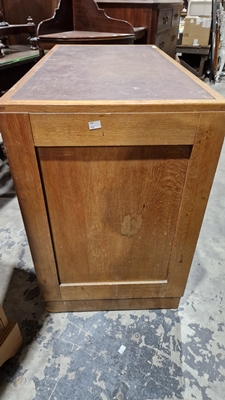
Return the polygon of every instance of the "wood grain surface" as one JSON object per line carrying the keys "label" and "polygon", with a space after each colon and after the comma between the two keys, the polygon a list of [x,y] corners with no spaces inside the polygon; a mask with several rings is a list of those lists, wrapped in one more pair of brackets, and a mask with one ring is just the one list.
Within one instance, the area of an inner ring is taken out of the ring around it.
{"label": "wood grain surface", "polygon": [[209,113],[201,115],[199,121],[194,144],[187,172],[186,181],[183,190],[182,200],[180,208],[179,217],[176,224],[176,231],[174,238],[169,266],[168,283],[166,293],[166,297],[170,297],[172,293],[176,296],[182,296],[188,276],[199,234],[214,177],[216,170],[217,164],[224,139],[225,113]]}
{"label": "wood grain surface", "polygon": [[166,308],[177,309],[179,302],[180,298],[174,298],[176,297],[168,298],[163,297],[161,298],[152,298],[144,299],[140,298],[132,299],[121,299],[113,300],[115,299],[94,300],[72,301],[62,301],[46,302],[46,307],[49,312],[58,312],[81,311],[114,310],[124,310],[147,309],[161,309]]}
{"label": "wood grain surface", "polygon": [[9,163],[22,214],[38,280],[42,294],[46,300],[49,299],[53,300],[61,298],[59,290],[57,274],[47,214],[38,165],[35,150],[32,139],[31,131],[28,114],[5,114],[1,116],[1,129]]}
{"label": "wood grain surface", "polygon": [[[74,114],[34,114],[30,115],[34,144],[41,147],[57,146],[104,146],[143,145],[164,145],[193,144],[197,125],[199,118],[199,113],[167,113],[166,118],[164,113],[159,113],[124,113],[96,114],[80,113]],[[89,123],[93,121],[100,121],[101,127],[98,129],[90,130]]]}
{"label": "wood grain surface", "polygon": [[38,152],[41,168],[57,260],[60,283],[91,282],[112,282],[144,280],[165,280],[167,276],[168,261],[186,173],[191,146],[145,146],[147,147],[53,148],[39,148]]}

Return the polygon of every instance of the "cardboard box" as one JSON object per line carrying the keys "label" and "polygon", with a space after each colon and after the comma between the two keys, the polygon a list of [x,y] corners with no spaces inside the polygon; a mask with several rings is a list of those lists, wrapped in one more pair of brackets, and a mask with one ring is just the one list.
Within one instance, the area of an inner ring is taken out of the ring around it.
{"label": "cardboard box", "polygon": [[182,43],[183,46],[208,46],[209,42],[210,31],[211,23],[211,18],[209,17],[196,17],[192,16],[192,17],[187,16],[185,19],[183,34]]}

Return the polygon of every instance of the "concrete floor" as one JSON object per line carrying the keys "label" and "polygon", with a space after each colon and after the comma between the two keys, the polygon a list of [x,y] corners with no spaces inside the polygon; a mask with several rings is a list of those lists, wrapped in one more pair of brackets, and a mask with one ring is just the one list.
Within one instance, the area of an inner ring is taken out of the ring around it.
{"label": "concrete floor", "polygon": [[[1,192],[5,196],[0,198],[0,263],[1,267],[0,299],[9,318],[18,321],[25,342],[19,353],[0,368],[0,400],[124,400],[204,399],[219,400],[224,399],[225,385],[225,276],[224,272],[225,260],[225,181],[225,145],[224,145],[214,182],[185,293],[178,310],[159,310],[49,314],[45,310],[40,297],[26,236],[16,198],[13,194],[9,171],[5,165],[2,179]],[[213,88],[225,96],[225,77],[220,83]],[[119,351],[121,345],[126,347],[121,355]]]}

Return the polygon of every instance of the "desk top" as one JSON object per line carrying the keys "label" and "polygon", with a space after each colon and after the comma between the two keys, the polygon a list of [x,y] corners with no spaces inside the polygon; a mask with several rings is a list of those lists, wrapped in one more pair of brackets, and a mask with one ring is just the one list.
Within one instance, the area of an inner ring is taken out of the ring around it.
{"label": "desk top", "polygon": [[64,46],[56,46],[16,85],[6,95],[2,97],[0,105],[6,100],[8,104],[36,104],[61,105],[71,101],[76,105],[85,102],[90,105],[111,102],[122,105],[123,102],[141,105],[158,102],[167,104],[170,102],[182,104],[187,101],[197,104],[208,101],[218,104],[218,100],[224,102],[223,98],[183,68],[177,63],[154,46],[144,45],[99,45],[73,46],[68,45]]}

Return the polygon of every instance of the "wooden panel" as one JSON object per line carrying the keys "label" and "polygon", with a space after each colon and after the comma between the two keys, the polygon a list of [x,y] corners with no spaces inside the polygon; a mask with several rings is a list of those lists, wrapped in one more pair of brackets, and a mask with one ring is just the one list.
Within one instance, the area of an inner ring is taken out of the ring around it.
{"label": "wooden panel", "polygon": [[176,227],[176,232],[171,254],[168,281],[168,285],[166,291],[168,297],[173,294],[175,296],[182,296],[189,272],[203,218],[209,195],[220,153],[224,138],[225,113],[202,113],[199,123],[195,141],[187,173],[179,216]]}
{"label": "wooden panel", "polygon": [[101,44],[101,41],[106,42],[111,39],[111,43],[115,43],[117,39],[120,40],[128,38],[135,38],[134,32],[133,34],[123,33],[115,33],[95,31],[82,31],[75,30],[69,31],[59,33],[47,34],[39,37],[39,44],[40,42],[40,38],[42,42],[49,41],[49,39],[57,40],[57,44],[71,44],[82,43],[80,42],[91,44],[92,42],[99,41],[98,44]]}
{"label": "wooden panel", "polygon": [[173,57],[171,58],[175,58],[176,50],[176,46],[175,46],[171,48],[169,48],[171,49],[167,51],[168,56]]}
{"label": "wooden panel", "polygon": [[[34,141],[35,146],[80,146],[133,145],[176,144],[192,144],[194,139],[196,128],[198,122],[199,114],[183,113],[167,113],[166,119],[163,113],[123,114],[118,114],[56,114],[31,114],[30,117]],[[99,129],[90,130],[88,123],[92,121],[100,121],[102,127]]]}
{"label": "wooden panel", "polygon": [[60,279],[60,283],[95,282],[121,282],[157,280],[165,280],[167,276],[167,266],[186,173],[191,146],[160,146],[148,147],[52,148],[39,148],[38,150],[55,249]]}
{"label": "wooden panel", "polygon": [[7,21],[11,24],[15,24],[26,23],[27,16],[31,15],[35,23],[37,24],[44,19],[52,16],[55,9],[58,3],[58,0],[48,0],[47,2],[44,0],[2,0],[3,7],[6,21]]}
{"label": "wooden panel", "polygon": [[4,362],[15,355],[18,350],[22,344],[22,337],[17,323],[8,320],[0,303],[0,368]]}
{"label": "wooden panel", "polygon": [[167,29],[170,28],[170,27],[172,23],[173,9],[171,8],[162,8],[164,9],[159,9],[158,14],[157,32],[159,32]]}
{"label": "wooden panel", "polygon": [[74,1],[70,0],[61,0],[52,18],[41,22],[41,23],[38,27],[38,41],[40,49],[50,49],[56,44],[67,44],[71,43],[76,44],[112,44],[133,44],[135,36],[133,28],[128,22],[108,17],[103,10],[98,8],[97,4],[92,0],[78,0]]}
{"label": "wooden panel", "polygon": [[[11,24],[22,24],[26,23],[28,16],[32,16],[33,20],[36,25],[41,21],[46,18],[50,18],[53,14],[54,10],[58,3],[58,0],[47,0],[49,1],[41,0],[2,0],[3,7],[5,16],[5,20]],[[16,36],[9,36],[10,44],[27,44],[27,39],[28,35],[14,35]]]}
{"label": "wooden panel", "polygon": [[49,298],[57,300],[61,299],[58,285],[58,281],[53,250],[44,200],[37,161],[32,139],[28,114],[1,114],[1,131],[10,167],[21,210],[36,271],[37,276],[44,299],[48,300]]}
{"label": "wooden panel", "polygon": [[120,310],[149,309],[161,309],[166,308],[177,309],[179,302],[180,298],[165,298],[161,298],[145,299],[128,299],[108,300],[110,299],[98,300],[71,301],[55,302],[47,302],[46,305],[47,311],[52,312],[57,312],[80,311],[85,311],[92,310],[90,311],[105,310]]}
{"label": "wooden panel", "polygon": [[8,321],[3,309],[1,305],[0,306],[0,331],[6,327],[8,323]]}
{"label": "wooden panel", "polygon": [[120,21],[114,18],[110,18],[105,14],[104,10],[100,9],[94,1],[95,0],[76,0],[72,2],[73,6],[73,13],[74,29],[78,30],[97,31],[105,32],[126,33],[133,33],[133,27],[128,23],[121,18],[119,18]]}
{"label": "wooden panel", "polygon": [[155,298],[164,297],[167,281],[153,281],[143,282],[137,281],[139,282],[129,282],[123,283],[107,282],[87,284],[83,283],[76,284],[64,284],[60,285],[60,288],[62,300],[71,300],[110,299],[149,298]]}
{"label": "wooden panel", "polygon": [[147,27],[147,43],[153,43],[151,40],[151,34],[152,30],[157,23],[157,21],[154,21],[152,16],[153,14],[152,5],[146,7],[146,5],[124,4],[114,4],[110,4],[98,2],[100,8],[105,9],[106,14],[111,17],[128,21],[133,27]]}
{"label": "wooden panel", "polygon": [[172,26],[176,26],[179,25],[180,18],[181,8],[182,8],[181,5],[177,5],[179,6],[174,6],[173,11]]}
{"label": "wooden panel", "polygon": [[14,356],[21,346],[22,344],[22,337],[17,323],[9,321],[9,322],[6,328],[1,332],[0,337],[0,368],[4,362],[10,358]]}
{"label": "wooden panel", "polygon": [[159,35],[156,35],[155,42],[156,46],[160,47],[159,48],[167,53],[169,53],[170,49],[176,47],[177,37],[177,27],[175,26],[164,32]]}
{"label": "wooden panel", "polygon": [[[68,32],[64,35],[58,34],[53,38],[54,35],[50,35],[50,37],[47,35],[39,37],[39,49],[45,50],[49,50],[53,48],[56,44],[65,45],[72,44],[77,45],[86,44],[84,45],[90,44],[94,45],[109,44],[133,44],[136,35],[128,34],[108,34],[104,35],[104,33],[100,34],[93,32],[93,34],[89,32],[83,34],[83,31],[74,31],[68,34]],[[74,33],[75,32],[75,36]],[[71,33],[71,37],[70,34]]]}

